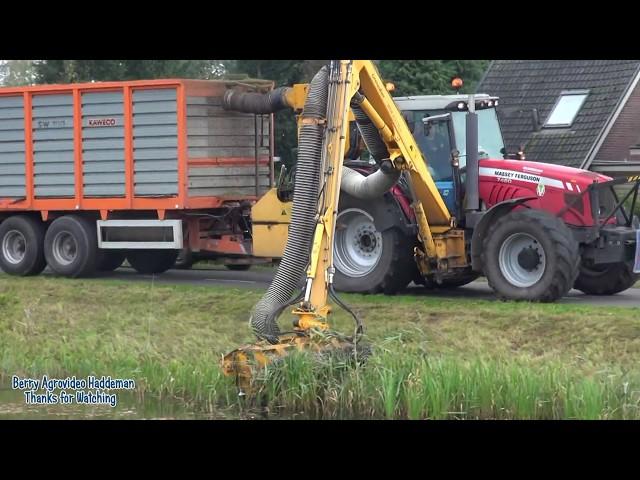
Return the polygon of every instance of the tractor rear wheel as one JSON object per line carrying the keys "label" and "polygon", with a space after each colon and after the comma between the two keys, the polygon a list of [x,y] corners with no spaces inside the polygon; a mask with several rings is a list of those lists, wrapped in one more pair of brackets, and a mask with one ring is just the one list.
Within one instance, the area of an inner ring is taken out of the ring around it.
{"label": "tractor rear wheel", "polygon": [[498,219],[484,238],[482,257],[484,272],[489,284],[501,299],[546,302],[552,302],[566,295],[572,287],[577,276],[580,259],[578,244],[570,230],[560,219],[540,210],[523,209],[511,212]]}
{"label": "tractor rear wheel", "polygon": [[636,282],[640,280],[640,274],[634,274],[631,266],[624,263],[615,263],[596,267],[594,266],[588,267],[581,265],[578,277],[575,282],[574,288],[590,295],[611,295],[619,293],[633,286]]}
{"label": "tractor rear wheel", "polygon": [[334,256],[334,265],[336,269],[334,280],[336,290],[344,292],[394,294],[403,289],[413,280],[415,269],[412,242],[399,228],[393,227],[381,232],[376,229],[373,214],[376,211],[372,201],[364,201],[342,194],[336,226]]}

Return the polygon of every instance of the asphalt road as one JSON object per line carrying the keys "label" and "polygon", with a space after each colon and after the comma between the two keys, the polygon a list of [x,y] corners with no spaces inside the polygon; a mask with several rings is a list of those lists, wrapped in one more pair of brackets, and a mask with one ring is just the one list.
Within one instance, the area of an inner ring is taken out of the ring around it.
{"label": "asphalt road", "polygon": [[[111,278],[125,280],[178,284],[208,285],[213,284],[234,286],[240,288],[267,288],[273,277],[276,269],[257,268],[244,272],[230,271],[223,267],[212,269],[197,269],[187,270],[171,270],[163,274],[154,276],[138,274],[130,268],[120,268],[115,273],[103,274],[102,278]],[[447,298],[495,299],[495,296],[485,280],[481,279],[465,286],[449,290],[440,290],[430,291],[420,286],[410,285],[401,295],[427,296]],[[603,297],[587,295],[573,289],[568,296],[562,299],[559,303],[629,307],[640,307],[640,288],[633,288],[616,295]]]}

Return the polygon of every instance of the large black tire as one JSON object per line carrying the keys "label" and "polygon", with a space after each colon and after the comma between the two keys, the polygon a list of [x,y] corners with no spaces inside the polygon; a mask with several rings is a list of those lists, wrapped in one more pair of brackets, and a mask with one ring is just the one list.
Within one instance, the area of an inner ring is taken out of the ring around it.
{"label": "large black tire", "polygon": [[121,250],[107,250],[100,250],[100,257],[98,263],[98,270],[104,272],[112,272],[118,268],[123,264],[126,257],[126,252]]}
{"label": "large black tire", "polygon": [[90,276],[96,272],[100,255],[97,243],[96,225],[95,221],[76,215],[68,215],[60,217],[53,221],[46,233],[44,241],[44,251],[47,264],[56,274],[73,278]]}
{"label": "large black tire", "polygon": [[251,264],[226,264],[225,267],[230,270],[233,271],[247,271],[251,268]]}
{"label": "large black tire", "polygon": [[138,273],[145,274],[156,274],[163,273],[173,267],[180,250],[173,250],[151,249],[149,250],[130,250],[127,254],[127,259],[129,263]]}
{"label": "large black tire", "polygon": [[[366,227],[366,233],[361,236],[361,240],[368,236],[366,248],[374,247],[374,253],[379,259],[376,265],[370,268],[365,268],[359,273],[354,276],[354,269],[347,268],[349,260],[358,261],[353,255],[349,255],[345,246],[341,247],[337,243],[343,244],[341,229],[345,229],[350,221],[346,215],[353,211],[355,215],[367,214],[371,226],[374,213],[380,210],[374,205],[375,201],[364,201],[342,194],[336,230],[336,247],[334,251],[334,264],[336,271],[334,278],[334,285],[337,291],[357,293],[383,293],[391,295],[405,288],[413,280],[416,268],[413,256],[413,247],[415,240],[408,238],[399,227],[392,227],[381,233],[376,230],[371,234],[371,227]],[[347,257],[346,262],[339,259]],[[379,252],[375,252],[378,248],[382,248]],[[381,242],[378,247],[377,241]]]}
{"label": "large black tire", "polygon": [[194,259],[192,251],[187,248],[183,248],[185,249],[180,250],[177,258],[173,268],[178,269],[186,270],[191,269],[194,263]]}
{"label": "large black tire", "polygon": [[610,264],[600,267],[586,267],[581,265],[578,277],[575,282],[574,287],[586,294],[595,295],[611,295],[619,293],[633,286],[636,282],[640,280],[640,274],[634,274],[631,266],[624,263],[617,263],[615,264]]}
{"label": "large black tire", "polygon": [[37,275],[43,271],[46,266],[46,261],[44,255],[44,245],[45,227],[43,223],[31,217],[19,215],[10,217],[0,224],[0,268],[5,272],[12,275],[21,276]]}
{"label": "large black tire", "polygon": [[[573,286],[578,273],[580,259],[579,246],[568,227],[559,219],[543,211],[526,209],[511,212],[497,220],[487,233],[483,241],[482,259],[484,272],[489,284],[501,299],[546,302],[552,302],[566,295]],[[527,280],[519,283],[521,277]]]}

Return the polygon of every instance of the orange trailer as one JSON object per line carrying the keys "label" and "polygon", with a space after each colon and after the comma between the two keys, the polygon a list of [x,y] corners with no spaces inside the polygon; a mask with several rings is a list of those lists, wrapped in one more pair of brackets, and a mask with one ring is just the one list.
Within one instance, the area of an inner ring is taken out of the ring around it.
{"label": "orange trailer", "polygon": [[223,111],[221,104],[226,89],[264,92],[273,88],[273,83],[262,81],[238,82],[171,79],[161,80],[53,85],[0,89],[0,267],[7,272],[20,275],[38,274],[47,264],[57,273],[69,276],[87,275],[98,269],[116,269],[126,258],[139,272],[158,273],[171,267],[182,248],[245,263],[251,260],[250,209],[257,199],[273,186],[273,115],[257,115]]}

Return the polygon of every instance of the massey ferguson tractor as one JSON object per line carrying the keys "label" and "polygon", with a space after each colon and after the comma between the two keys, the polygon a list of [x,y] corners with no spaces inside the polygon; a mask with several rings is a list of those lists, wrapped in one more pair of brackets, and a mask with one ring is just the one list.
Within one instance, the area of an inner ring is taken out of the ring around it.
{"label": "massey ferguson tractor", "polygon": [[[637,199],[637,180],[623,198],[619,198],[614,188],[630,179],[613,179],[592,172],[551,164],[523,160],[523,153],[508,154],[505,149],[496,109],[500,99],[486,95],[435,95],[394,98],[427,163],[429,172],[450,214],[464,228],[468,267],[424,275],[414,266],[413,250],[416,227],[415,215],[411,207],[411,189],[405,176],[379,199],[364,201],[342,192],[335,241],[336,288],[341,291],[394,293],[406,287],[412,280],[429,288],[450,288],[464,285],[484,274],[495,291],[502,298],[550,301],[564,295],[572,286],[586,294],[611,295],[630,288],[640,278],[637,251],[638,219],[632,215]],[[346,164],[367,176],[376,168],[365,161],[347,160]]]}
{"label": "massey ferguson tractor", "polygon": [[[506,153],[496,109],[500,99],[484,94],[472,95],[434,95],[394,98],[394,105],[384,105],[398,117],[369,118],[353,100],[345,153],[345,169],[335,230],[333,258],[335,271],[334,282],[337,291],[368,293],[396,293],[413,281],[429,288],[451,288],[464,285],[484,274],[500,298],[536,301],[553,301],[565,295],[573,287],[587,294],[610,295],[628,289],[639,279],[638,242],[638,218],[633,216],[638,190],[637,179],[614,179],[588,171],[551,164],[524,160],[524,153]],[[421,165],[419,173],[389,158],[401,130],[409,132],[419,152],[412,152]],[[280,89],[282,109],[286,103],[300,115],[304,98],[299,84],[292,89]],[[378,184],[387,191],[365,190],[351,186],[376,172],[379,178],[392,179],[397,172],[397,181]],[[623,198],[619,198],[614,187],[631,181],[632,186]],[[387,128],[391,133],[384,147],[374,142]],[[361,160],[364,146],[369,152],[371,160]],[[254,236],[254,244],[268,242],[259,235]]]}

